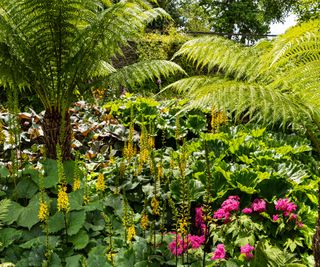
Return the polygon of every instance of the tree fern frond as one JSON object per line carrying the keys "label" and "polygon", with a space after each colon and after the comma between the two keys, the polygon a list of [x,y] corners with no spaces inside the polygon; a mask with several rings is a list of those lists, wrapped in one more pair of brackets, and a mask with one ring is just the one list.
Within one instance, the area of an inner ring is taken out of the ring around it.
{"label": "tree fern frond", "polygon": [[124,67],[111,74],[107,77],[103,83],[109,85],[114,86],[118,84],[129,86],[133,86],[136,84],[140,84],[147,80],[154,80],[158,79],[162,76],[167,77],[172,74],[181,73],[185,74],[184,70],[180,66],[175,63],[170,61],[160,60],[155,60],[151,61],[144,61],[133,64],[129,66]]}
{"label": "tree fern frond", "polygon": [[193,90],[188,90],[188,96],[191,100],[190,107],[194,108],[209,107],[213,106],[234,113],[236,117],[247,115],[253,120],[259,121],[266,124],[272,124],[282,122],[283,126],[289,122],[296,122],[311,121],[318,111],[313,104],[304,102],[300,96],[291,93],[285,94],[283,92],[275,90],[269,87],[258,84],[242,82],[223,79],[215,80],[213,83],[198,87],[194,87]]}
{"label": "tree fern frond", "polygon": [[319,44],[320,38],[320,20],[316,20],[312,21],[306,22],[292,28],[275,40],[274,46],[270,53],[265,56],[264,59],[266,62],[270,62],[271,66],[276,64],[279,65],[284,65],[290,63],[290,61],[294,60],[294,62],[299,63],[299,61],[307,62],[314,57],[319,61],[319,52],[320,48]]}

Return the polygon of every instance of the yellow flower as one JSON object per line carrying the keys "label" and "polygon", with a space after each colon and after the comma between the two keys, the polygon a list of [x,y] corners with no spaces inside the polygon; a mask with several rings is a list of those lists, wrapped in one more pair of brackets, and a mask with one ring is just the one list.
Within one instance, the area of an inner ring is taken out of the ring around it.
{"label": "yellow flower", "polygon": [[105,186],[104,175],[103,173],[100,173],[98,176],[96,184],[96,190],[99,191],[103,192],[105,190]]}
{"label": "yellow flower", "polygon": [[179,230],[178,228],[179,234],[180,232],[183,236],[187,235],[187,231],[188,225],[186,219],[182,219],[180,220],[179,221]]}
{"label": "yellow flower", "polygon": [[110,250],[107,254],[107,259],[112,262],[113,262],[114,257],[115,259],[116,253],[114,253]]}
{"label": "yellow flower", "polygon": [[143,230],[147,230],[149,221],[148,216],[145,214],[143,214],[141,218],[140,225],[141,223],[141,227]]}
{"label": "yellow flower", "polygon": [[119,169],[120,175],[122,178],[125,174],[126,169],[126,165],[124,161],[121,161],[120,166],[120,171]]}
{"label": "yellow flower", "polygon": [[158,163],[157,167],[158,171],[158,177],[160,180],[163,176],[163,169],[161,165],[161,163]]}
{"label": "yellow flower", "polygon": [[149,149],[153,149],[155,146],[155,141],[154,137],[150,136],[148,139],[148,143]]}
{"label": "yellow flower", "polygon": [[134,237],[135,235],[136,237],[136,233],[134,225],[133,225],[128,228],[127,241],[130,242],[131,242]]}
{"label": "yellow flower", "polygon": [[83,201],[85,205],[89,204],[90,200],[90,196],[86,194],[83,196]]}
{"label": "yellow flower", "polygon": [[59,186],[57,205],[58,211],[61,211],[68,212],[70,208],[69,200],[68,195],[66,192],[67,188],[65,185],[60,185],[62,186]]}
{"label": "yellow flower", "polygon": [[73,191],[75,191],[79,190],[81,186],[81,182],[80,179],[75,179],[73,183]]}
{"label": "yellow flower", "polygon": [[151,205],[152,211],[154,215],[160,215],[159,202],[156,198],[157,197],[153,197],[151,201]]}
{"label": "yellow flower", "polygon": [[39,221],[43,222],[46,221],[49,215],[49,210],[47,204],[45,202],[41,201],[39,207],[38,215]]}

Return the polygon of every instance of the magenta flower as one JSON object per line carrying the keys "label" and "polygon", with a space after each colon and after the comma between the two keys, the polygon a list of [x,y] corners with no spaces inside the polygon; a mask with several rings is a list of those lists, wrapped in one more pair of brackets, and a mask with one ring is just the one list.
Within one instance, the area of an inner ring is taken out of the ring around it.
{"label": "magenta flower", "polygon": [[262,199],[258,199],[258,198],[254,200],[251,207],[253,211],[260,213],[266,211],[266,201]]}
{"label": "magenta flower", "polygon": [[251,214],[252,213],[252,209],[250,208],[245,208],[241,211],[245,214]]}
{"label": "magenta flower", "polygon": [[205,241],[205,236],[189,235],[189,242],[191,243],[191,247],[194,249],[196,249],[200,247]]}
{"label": "magenta flower", "polygon": [[297,216],[298,218],[297,214],[291,213],[293,214],[290,214],[289,220],[297,220]]}
{"label": "magenta flower", "polygon": [[180,234],[167,246],[173,255],[178,256],[182,255],[185,252],[190,248],[195,249],[199,248],[205,241],[205,237],[204,236],[188,235],[183,239],[182,238]]}
{"label": "magenta flower", "polygon": [[224,259],[226,255],[224,244],[218,244],[214,253],[211,259],[211,260]]}
{"label": "magenta flower", "polygon": [[245,255],[247,259],[251,259],[253,256],[253,254],[251,253],[254,249],[254,247],[249,244],[247,244],[243,246],[240,249],[240,253]]}
{"label": "magenta flower", "polygon": [[222,208],[226,211],[229,212],[233,211],[237,211],[239,210],[240,202],[239,203],[240,198],[237,196],[229,196],[227,200],[226,200],[222,203],[221,208]]}
{"label": "magenta flower", "polygon": [[198,207],[197,209],[196,207],[195,223],[196,227],[201,228],[199,229],[204,229],[206,227],[204,221],[203,216],[203,212],[202,207]]}
{"label": "magenta flower", "polygon": [[292,212],[296,210],[297,206],[297,205],[292,202],[289,201],[288,198],[284,198],[286,199],[280,199],[276,202],[275,207],[276,210],[278,210],[291,213]]}
{"label": "magenta flower", "polygon": [[304,224],[300,221],[296,221],[296,224],[298,228],[303,228],[304,226]]}
{"label": "magenta flower", "polygon": [[273,215],[273,221],[277,221],[279,219],[279,215],[277,214],[275,215]]}
{"label": "magenta flower", "polygon": [[223,219],[228,220],[230,216],[230,212],[229,212],[222,208],[218,209],[215,213],[214,211],[214,216],[212,216],[216,219]]}

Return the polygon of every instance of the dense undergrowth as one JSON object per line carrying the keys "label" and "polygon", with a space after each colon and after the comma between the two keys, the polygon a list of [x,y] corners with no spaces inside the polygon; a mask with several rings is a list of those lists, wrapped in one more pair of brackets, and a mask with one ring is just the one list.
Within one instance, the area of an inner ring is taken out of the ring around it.
{"label": "dense undergrowth", "polygon": [[42,115],[31,111],[18,114],[18,124],[14,122],[13,115],[1,112],[1,136],[0,195],[2,199],[0,207],[0,262],[11,262],[19,266],[243,266],[312,266],[313,262],[311,247],[317,212],[316,178],[313,173],[317,166],[312,156],[309,141],[295,134],[285,134],[247,125],[232,126],[228,121],[227,115],[218,111],[192,111],[183,109],[184,100],[159,101],[127,95],[121,99],[99,106],[78,101],[71,110],[71,119],[74,134],[73,138],[74,160],[63,162],[59,156],[57,160],[47,159],[43,147],[43,134],[40,123]]}

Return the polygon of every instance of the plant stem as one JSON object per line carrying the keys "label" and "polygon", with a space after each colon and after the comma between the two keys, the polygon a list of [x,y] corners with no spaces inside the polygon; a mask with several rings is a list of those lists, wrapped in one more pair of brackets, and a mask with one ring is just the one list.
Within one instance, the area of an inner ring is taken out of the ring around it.
{"label": "plant stem", "polygon": [[68,243],[68,238],[67,225],[67,221],[66,212],[64,212],[64,216],[65,230],[66,239],[66,243]]}

